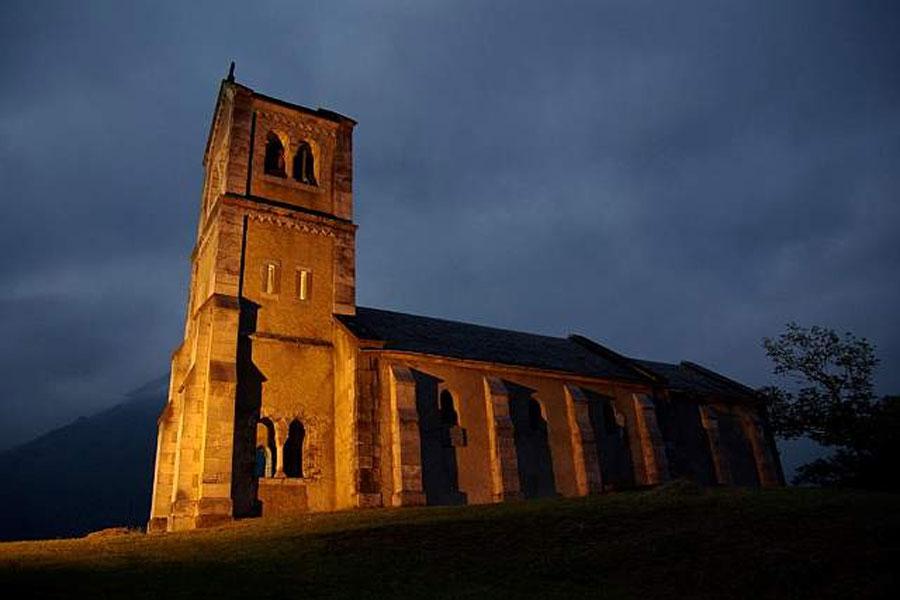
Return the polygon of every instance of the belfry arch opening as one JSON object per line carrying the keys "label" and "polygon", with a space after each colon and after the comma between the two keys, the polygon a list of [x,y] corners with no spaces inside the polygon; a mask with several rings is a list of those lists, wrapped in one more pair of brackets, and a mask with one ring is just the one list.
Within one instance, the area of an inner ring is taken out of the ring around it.
{"label": "belfry arch opening", "polygon": [[303,457],[304,441],[306,434],[305,428],[299,420],[295,419],[291,421],[288,430],[288,434],[284,446],[284,460],[283,467],[285,477],[292,478],[301,478],[304,476],[303,469]]}
{"label": "belfry arch opening", "polygon": [[296,181],[313,186],[317,185],[315,174],[315,161],[313,153],[309,143],[305,142],[301,142],[298,146],[296,153],[294,154],[292,167],[293,177]]}
{"label": "belfry arch opening", "polygon": [[264,166],[264,174],[280,177],[286,177],[285,164],[285,150],[282,142],[278,135],[273,132],[268,132],[266,139]]}

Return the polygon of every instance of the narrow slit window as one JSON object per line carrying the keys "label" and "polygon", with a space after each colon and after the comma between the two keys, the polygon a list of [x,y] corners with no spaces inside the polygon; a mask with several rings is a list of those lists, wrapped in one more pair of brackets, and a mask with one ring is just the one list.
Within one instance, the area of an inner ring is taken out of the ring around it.
{"label": "narrow slit window", "polygon": [[277,294],[279,290],[279,273],[278,264],[269,262],[265,264],[263,268],[263,283],[262,287],[263,293],[273,295]]}
{"label": "narrow slit window", "polygon": [[307,300],[309,297],[311,289],[311,281],[312,275],[310,270],[306,269],[298,269],[296,275],[296,292],[298,300]]}

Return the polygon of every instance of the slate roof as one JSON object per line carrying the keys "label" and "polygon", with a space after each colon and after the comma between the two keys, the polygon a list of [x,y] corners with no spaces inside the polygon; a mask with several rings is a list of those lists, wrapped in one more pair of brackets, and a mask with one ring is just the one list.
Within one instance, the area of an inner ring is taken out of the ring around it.
{"label": "slate roof", "polygon": [[381,342],[385,349],[420,353],[468,360],[559,371],[593,377],[626,380],[663,385],[675,391],[697,394],[747,398],[755,392],[737,382],[694,363],[682,362],[677,364],[628,358],[583,337],[574,335],[567,338],[553,337],[365,307],[357,307],[355,315],[335,315],[359,339]]}
{"label": "slate roof", "polygon": [[611,350],[608,356],[592,351],[572,339],[554,337],[501,329],[447,320],[363,307],[357,307],[355,315],[335,315],[359,339],[383,342],[385,349],[423,353],[447,357],[545,369],[601,378],[609,378],[649,382],[646,376],[631,367],[627,359],[616,360]]}
{"label": "slate roof", "polygon": [[684,362],[676,364],[638,359],[631,359],[638,365],[664,378],[667,382],[667,386],[670,390],[706,395],[733,396],[747,397],[754,394],[753,390],[737,382],[694,363]]}

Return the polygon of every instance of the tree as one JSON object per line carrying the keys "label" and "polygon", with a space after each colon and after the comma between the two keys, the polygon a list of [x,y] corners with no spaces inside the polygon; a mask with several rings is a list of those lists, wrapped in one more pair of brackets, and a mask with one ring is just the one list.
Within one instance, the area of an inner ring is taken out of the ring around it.
{"label": "tree", "polygon": [[898,489],[898,482],[891,475],[891,464],[898,456],[898,426],[900,422],[900,397],[877,398],[871,378],[878,363],[873,345],[865,339],[846,333],[842,336],[830,329],[816,326],[805,328],[791,322],[777,339],[764,338],[763,345],[774,366],[774,373],[791,383],[789,387],[768,387],[761,390],[767,400],[769,416],[774,433],[785,440],[805,436],[833,450],[831,455],[800,467],[793,483],[861,487],[875,489]]}

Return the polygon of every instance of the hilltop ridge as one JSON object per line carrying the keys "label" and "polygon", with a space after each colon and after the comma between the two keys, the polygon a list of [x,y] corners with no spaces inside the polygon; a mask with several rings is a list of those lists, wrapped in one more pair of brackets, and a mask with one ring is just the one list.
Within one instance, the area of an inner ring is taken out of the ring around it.
{"label": "hilltop ridge", "polygon": [[156,435],[156,419],[165,402],[169,378],[159,377],[123,395],[123,402],[96,414],[81,418],[30,441],[0,453],[0,540],[51,538],[82,535],[93,530],[114,526],[143,526],[149,513]]}

